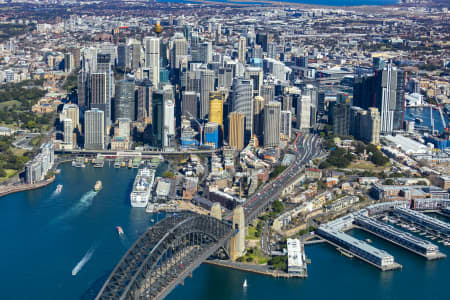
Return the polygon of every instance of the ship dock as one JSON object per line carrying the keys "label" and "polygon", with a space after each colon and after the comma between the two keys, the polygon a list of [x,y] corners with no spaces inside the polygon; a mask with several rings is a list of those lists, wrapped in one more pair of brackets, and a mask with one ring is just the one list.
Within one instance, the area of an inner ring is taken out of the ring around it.
{"label": "ship dock", "polygon": [[120,157],[116,157],[115,161],[114,162],[114,168],[120,168],[121,166],[122,161]]}
{"label": "ship dock", "polygon": [[139,157],[134,157],[132,161],[132,168],[139,168],[140,164],[141,166],[142,161],[143,160]]}
{"label": "ship dock", "polygon": [[425,228],[439,235],[443,235],[446,237],[450,237],[450,224],[429,216],[423,213],[415,211],[411,209],[399,207],[397,207],[393,210],[394,215],[404,220]]}
{"label": "ship dock", "polygon": [[103,156],[97,156],[94,161],[93,163],[93,167],[96,168],[103,168],[104,166],[104,162],[105,160]]}
{"label": "ship dock", "polygon": [[390,225],[384,223],[373,218],[368,217],[361,214],[355,216],[354,223],[359,226],[359,228],[399,246],[430,260],[445,258],[447,256],[439,251],[439,247],[436,245],[426,240],[417,237],[407,232],[405,232]]}
{"label": "ship dock", "polygon": [[367,243],[351,236],[343,231],[347,229],[352,228],[354,220],[354,215],[349,215],[319,226],[316,232],[321,238],[325,239],[328,243],[332,245],[347,257],[356,257],[383,271],[393,270],[402,268],[403,266],[394,261],[394,257],[390,254],[383,250],[378,249]]}

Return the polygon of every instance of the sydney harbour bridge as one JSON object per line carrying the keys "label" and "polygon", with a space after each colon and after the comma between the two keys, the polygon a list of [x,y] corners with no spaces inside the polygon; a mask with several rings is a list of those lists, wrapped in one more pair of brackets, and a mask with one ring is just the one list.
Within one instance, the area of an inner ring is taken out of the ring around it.
{"label": "sydney harbour bridge", "polygon": [[209,257],[218,252],[227,254],[226,244],[235,233],[230,223],[208,216],[184,212],[175,214],[162,220],[142,234],[122,258],[108,278],[96,298],[97,299],[161,299],[166,296],[204,261]]}

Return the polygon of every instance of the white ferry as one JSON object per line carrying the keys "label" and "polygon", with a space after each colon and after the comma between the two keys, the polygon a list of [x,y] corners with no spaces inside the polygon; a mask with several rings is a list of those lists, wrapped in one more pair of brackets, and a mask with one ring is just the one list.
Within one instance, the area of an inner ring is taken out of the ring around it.
{"label": "white ferry", "polygon": [[146,207],[151,197],[151,192],[153,187],[155,175],[155,170],[147,168],[144,168],[139,170],[133,184],[133,189],[130,195],[131,206],[134,207],[142,207],[142,208]]}

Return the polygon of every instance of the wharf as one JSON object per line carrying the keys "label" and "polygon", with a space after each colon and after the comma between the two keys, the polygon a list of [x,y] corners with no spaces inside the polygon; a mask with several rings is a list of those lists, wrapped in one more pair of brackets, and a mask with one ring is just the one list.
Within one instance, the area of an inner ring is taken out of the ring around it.
{"label": "wharf", "polygon": [[[351,251],[348,249],[344,249],[340,246],[334,243],[327,239],[323,239],[331,245],[335,247],[342,254],[348,257],[352,256],[357,258],[365,262],[366,262],[382,271],[388,271],[392,270],[401,269],[402,265],[398,263],[394,262],[394,263],[388,266],[381,266],[374,263]],[[342,250],[345,250],[345,254],[344,254]]]}
{"label": "wharf", "polygon": [[215,260],[208,260],[204,261],[204,263],[227,268],[248,272],[254,273],[267,276],[279,278],[306,278],[309,276],[306,274],[302,275],[298,274],[290,274],[286,272],[271,269],[266,265],[259,265],[243,263],[228,261],[213,259]]}
{"label": "wharf", "polygon": [[437,254],[430,255],[426,255],[406,246],[391,239],[386,236],[377,233],[373,231],[363,227],[358,226],[354,226],[357,228],[365,231],[378,237],[396,245],[410,251],[427,259],[428,260],[430,260],[443,259],[447,257],[445,253],[440,252],[435,253]]}

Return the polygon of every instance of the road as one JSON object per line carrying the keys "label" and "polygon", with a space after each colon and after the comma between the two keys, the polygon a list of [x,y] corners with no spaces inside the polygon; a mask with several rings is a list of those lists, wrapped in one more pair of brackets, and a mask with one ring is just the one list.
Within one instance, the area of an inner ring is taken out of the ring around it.
{"label": "road", "polygon": [[262,230],[261,235],[261,239],[260,241],[261,245],[261,249],[266,255],[270,255],[270,229],[269,222],[267,221],[265,221]]}
{"label": "road", "polygon": [[[244,208],[246,224],[255,218],[264,210],[265,210],[270,203],[279,198],[282,191],[285,187],[297,178],[297,175],[303,171],[306,164],[311,160],[317,157],[319,157],[325,154],[320,147],[321,143],[320,137],[317,135],[306,135],[308,136],[299,135],[296,140],[294,148],[297,152],[297,157],[294,163],[282,172],[276,179],[269,182],[260,188],[258,193],[254,194],[247,200],[243,206]],[[231,220],[232,216],[231,214],[225,217],[226,219]]]}

